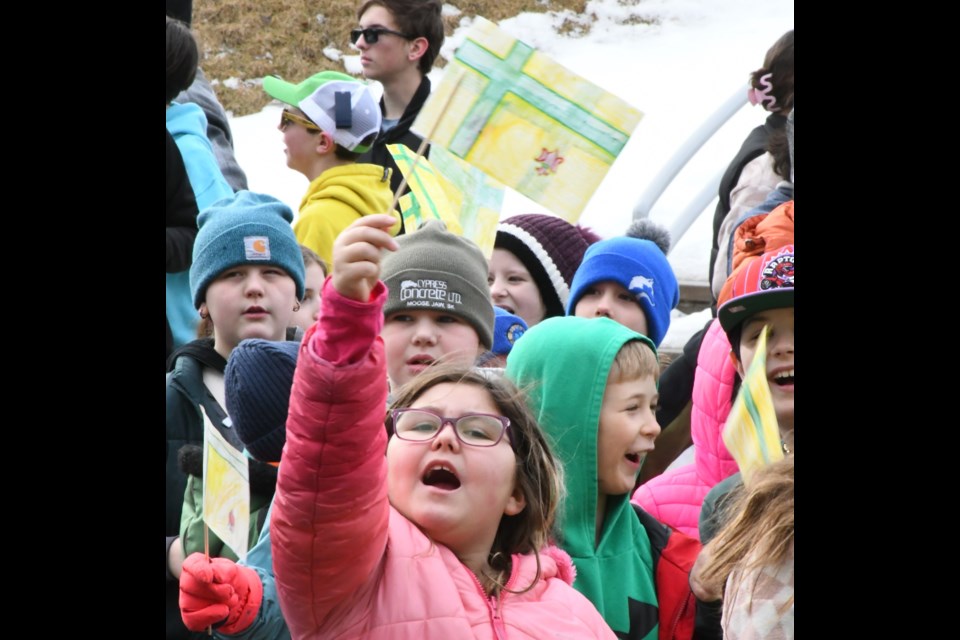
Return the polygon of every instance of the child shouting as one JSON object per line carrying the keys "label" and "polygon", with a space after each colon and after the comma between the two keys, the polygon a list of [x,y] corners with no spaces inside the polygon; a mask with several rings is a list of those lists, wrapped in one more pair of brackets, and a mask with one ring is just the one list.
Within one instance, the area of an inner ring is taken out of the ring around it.
{"label": "child shouting", "polygon": [[[654,341],[608,318],[587,319],[569,316],[549,319],[529,329],[513,348],[507,362],[506,375],[522,389],[529,389],[530,404],[565,469],[567,495],[562,516],[558,521],[558,544],[571,555],[578,572],[575,587],[592,601],[618,636],[643,639],[662,637],[691,638],[693,633],[695,606],[686,578],[700,548],[696,541],[665,529],[645,513],[635,511],[629,500],[638,472],[661,430],[655,415],[658,402],[659,365]],[[672,548],[682,544],[684,567],[666,579],[666,573],[673,570]]]}
{"label": "child shouting", "polygon": [[[380,280],[380,251],[398,248],[386,230],[395,222],[390,215],[372,215],[357,221],[338,238],[335,247],[336,270],[324,285],[320,321],[306,334],[297,364],[271,525],[273,560],[280,603],[293,638],[352,637],[540,638],[544,637],[615,638],[592,605],[570,585],[573,575],[568,555],[545,545],[560,495],[560,473],[543,436],[512,384],[459,366],[429,370],[399,391],[388,420],[389,444],[383,421],[387,387],[376,383],[386,376],[386,360],[380,330],[388,291]],[[248,590],[242,584],[227,619],[240,618]],[[220,563],[234,564],[217,558],[211,562],[213,572]],[[229,580],[214,586],[229,589]]]}

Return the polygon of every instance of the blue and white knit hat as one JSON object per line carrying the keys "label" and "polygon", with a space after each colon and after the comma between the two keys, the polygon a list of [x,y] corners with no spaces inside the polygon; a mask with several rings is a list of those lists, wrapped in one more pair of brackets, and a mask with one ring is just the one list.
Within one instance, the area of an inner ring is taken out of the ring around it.
{"label": "blue and white knit hat", "polygon": [[[679,287],[674,273],[661,246],[664,242],[664,237],[654,238],[660,242],[628,235],[600,241],[587,249],[580,267],[574,276],[567,306],[567,315],[574,315],[577,303],[591,285],[606,281],[615,282],[632,292],[645,313],[650,337],[658,348],[669,328],[671,311],[679,304]],[[639,234],[648,231],[644,227],[639,230],[632,227],[627,234]],[[669,239],[667,235],[664,246],[669,247]]]}
{"label": "blue and white knit hat", "polygon": [[300,247],[292,229],[293,213],[287,205],[272,196],[241,190],[230,196],[220,199],[201,212],[198,217],[199,230],[195,239],[189,277],[195,307],[199,309],[209,284],[226,269],[242,265],[274,265],[286,271],[295,282],[297,300],[303,299],[305,292],[305,270]]}

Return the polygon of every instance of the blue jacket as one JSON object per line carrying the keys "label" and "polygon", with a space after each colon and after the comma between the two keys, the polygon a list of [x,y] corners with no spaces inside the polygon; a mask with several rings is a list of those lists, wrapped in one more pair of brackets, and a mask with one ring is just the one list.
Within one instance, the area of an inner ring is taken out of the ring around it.
{"label": "blue jacket", "polygon": [[280,608],[273,570],[270,531],[270,524],[272,512],[271,502],[258,542],[248,553],[246,559],[237,563],[255,570],[260,578],[263,588],[263,594],[259,612],[253,623],[243,632],[233,635],[226,635],[214,631],[214,637],[224,639],[263,640],[290,640],[291,636]]}
{"label": "blue jacket", "polygon": [[[212,146],[206,136],[207,120],[200,107],[193,103],[183,104],[172,103],[166,111],[166,127],[173,137],[181,154],[199,211],[203,210],[217,200],[232,195],[233,191],[221,172],[216,160]],[[196,338],[196,328],[199,318],[192,301],[189,284],[189,269],[180,272],[166,274],[166,314],[173,338],[174,349]]]}

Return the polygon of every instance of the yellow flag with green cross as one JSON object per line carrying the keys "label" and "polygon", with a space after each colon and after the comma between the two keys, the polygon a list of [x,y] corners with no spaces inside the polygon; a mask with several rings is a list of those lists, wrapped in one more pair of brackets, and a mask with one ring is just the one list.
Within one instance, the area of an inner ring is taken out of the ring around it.
{"label": "yellow flag with green cross", "polygon": [[433,147],[430,151],[430,160],[421,156],[414,167],[415,153],[404,145],[395,144],[386,146],[407,181],[410,191],[398,200],[407,230],[416,230],[425,220],[442,219],[451,232],[470,239],[478,245],[486,258],[491,258],[505,187],[475,167],[458,158],[442,147]]}
{"label": "yellow flag with green cross", "polygon": [[429,136],[432,145],[442,147],[572,223],[576,222],[642,117],[642,113],[618,97],[575,74],[527,44],[517,40],[483,17],[477,17],[442,78],[411,128],[423,136]]}
{"label": "yellow flag with green cross", "polygon": [[767,378],[766,363],[767,326],[765,326],[759,338],[754,358],[745,374],[739,393],[728,416],[722,435],[726,447],[736,461],[745,481],[758,469],[783,458],[779,427]]}

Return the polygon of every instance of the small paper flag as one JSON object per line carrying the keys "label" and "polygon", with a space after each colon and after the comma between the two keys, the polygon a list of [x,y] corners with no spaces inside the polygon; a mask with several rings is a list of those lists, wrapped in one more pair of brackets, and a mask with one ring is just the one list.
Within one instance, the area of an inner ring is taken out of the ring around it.
{"label": "small paper flag", "polygon": [[742,382],[741,388],[728,417],[722,436],[726,447],[737,462],[745,482],[755,470],[783,458],[778,423],[767,379],[766,360],[767,327],[765,326],[758,341],[755,356]]}
{"label": "small paper flag", "polygon": [[431,147],[429,160],[421,156],[413,170],[414,152],[402,145],[388,145],[387,147],[410,187],[410,192],[399,199],[399,203],[404,219],[405,228],[413,230],[426,220],[433,218],[443,220],[451,232],[468,238],[476,243],[488,259],[492,254],[504,191],[503,186],[479,170],[439,147]]}
{"label": "small paper flag", "polygon": [[227,442],[215,428],[204,410],[203,414],[204,420],[203,497],[203,518],[208,527],[241,559],[245,558],[248,546],[250,509],[248,459]]}

